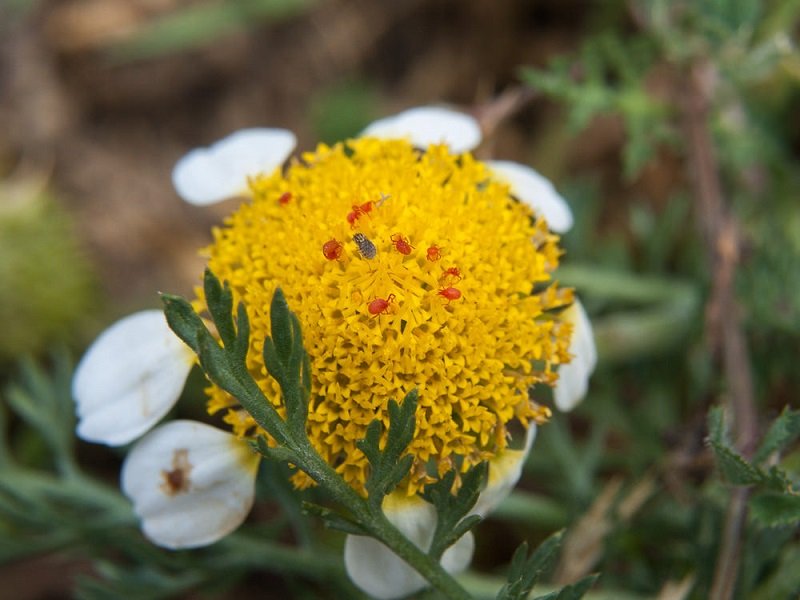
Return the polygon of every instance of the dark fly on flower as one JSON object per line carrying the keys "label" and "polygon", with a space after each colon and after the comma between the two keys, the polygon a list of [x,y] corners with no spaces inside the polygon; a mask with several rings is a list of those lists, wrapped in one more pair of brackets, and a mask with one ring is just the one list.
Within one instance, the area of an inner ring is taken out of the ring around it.
{"label": "dark fly on flower", "polygon": [[376,246],[362,233],[357,233],[353,236],[353,240],[356,244],[362,257],[366,259],[371,259],[375,258],[377,251]]}

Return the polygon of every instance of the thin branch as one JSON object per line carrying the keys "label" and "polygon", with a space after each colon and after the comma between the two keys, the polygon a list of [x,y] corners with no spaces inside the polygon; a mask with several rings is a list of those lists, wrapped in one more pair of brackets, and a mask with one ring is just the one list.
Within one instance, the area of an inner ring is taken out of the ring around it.
{"label": "thin branch", "polygon": [[[708,117],[715,76],[713,66],[706,61],[692,66],[685,80],[686,98],[684,114],[688,138],[688,156],[700,224],[703,234],[713,275],[712,289],[706,312],[706,330],[709,344],[714,355],[721,356],[724,378],[728,385],[728,398],[736,439],[736,447],[746,458],[752,454],[757,440],[758,428],[750,361],[739,308],[734,291],[734,276],[739,262],[741,242],[740,231],[735,217],[725,202],[719,177],[719,167],[712,137],[708,125]],[[715,600],[728,600],[733,597],[740,564],[747,509],[748,489],[737,489],[732,496],[728,507],[710,599]]]}
{"label": "thin branch", "polygon": [[538,95],[538,91],[526,85],[519,85],[505,90],[498,96],[490,101],[475,107],[472,112],[478,121],[485,139],[491,137],[502,123],[520,110]]}

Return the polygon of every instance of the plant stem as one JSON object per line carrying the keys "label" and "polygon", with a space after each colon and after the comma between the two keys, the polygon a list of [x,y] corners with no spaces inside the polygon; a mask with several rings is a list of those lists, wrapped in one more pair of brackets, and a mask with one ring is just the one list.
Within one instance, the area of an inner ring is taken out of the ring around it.
{"label": "plant stem", "polygon": [[[707,306],[707,334],[712,351],[721,350],[722,369],[729,388],[729,404],[736,436],[735,444],[738,451],[747,458],[752,454],[757,441],[758,429],[750,362],[739,309],[734,293],[734,277],[739,258],[741,241],[735,216],[724,201],[715,149],[708,124],[714,69],[712,63],[700,61],[690,67],[684,82],[687,91],[684,115],[688,136],[688,156],[693,175],[692,180],[699,213],[699,220],[704,236],[713,273],[712,293]],[[710,598],[714,600],[729,600],[734,596],[746,522],[748,490],[741,487],[734,492],[729,503]]]}
{"label": "plant stem", "polygon": [[366,501],[336,473],[334,469],[323,460],[306,439],[299,443],[297,449],[303,458],[311,476],[342,505],[348,507],[372,535],[405,561],[446,597],[453,600],[469,600],[471,596],[441,565],[438,561],[433,559],[407,539],[388,519],[382,511],[373,512]]}

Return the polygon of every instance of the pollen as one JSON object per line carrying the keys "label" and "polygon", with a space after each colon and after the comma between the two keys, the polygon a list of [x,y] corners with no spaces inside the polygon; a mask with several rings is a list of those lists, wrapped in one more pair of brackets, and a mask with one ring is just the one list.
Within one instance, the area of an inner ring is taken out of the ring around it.
{"label": "pollen", "polygon": [[[512,431],[546,421],[551,412],[530,394],[535,384],[555,385],[558,364],[569,362],[570,325],[561,319],[562,309],[573,301],[572,289],[560,288],[552,276],[562,252],[545,221],[511,196],[507,185],[492,180],[486,166],[468,154],[454,155],[442,144],[418,150],[405,141],[362,138],[331,146],[321,145],[282,170],[250,179],[251,202],[244,204],[214,232],[214,243],[205,251],[212,271],[231,286],[236,301],[244,300],[251,323],[251,346],[247,359],[248,369],[275,408],[282,410],[281,392],[263,364],[262,347],[270,331],[269,301],[279,285],[302,325],[304,343],[311,362],[312,382],[306,430],[313,446],[361,494],[370,466],[356,444],[375,417],[388,426],[388,401],[400,401],[415,387],[419,393],[415,435],[409,447],[415,463],[402,485],[410,496],[454,466],[463,471],[506,450]],[[213,385],[209,389],[208,411],[224,413],[224,420],[242,438],[264,433],[234,399]],[[333,239],[343,246],[334,258],[320,250]],[[305,474],[298,472],[292,478],[299,489],[313,484]],[[289,196],[291,203],[274,201]]]}

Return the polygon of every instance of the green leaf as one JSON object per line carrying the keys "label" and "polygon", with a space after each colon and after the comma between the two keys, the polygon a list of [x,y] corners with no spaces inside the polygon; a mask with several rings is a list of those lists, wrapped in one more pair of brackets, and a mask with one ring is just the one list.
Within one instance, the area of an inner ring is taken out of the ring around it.
{"label": "green leaf", "polygon": [[[20,367],[20,383],[10,385],[3,390],[3,395],[12,409],[38,433],[48,446],[60,471],[64,472],[76,469],[73,453],[75,417],[71,388],[72,366],[66,351],[53,352],[53,361],[52,374],[46,372],[30,359],[22,359]],[[10,462],[10,455],[6,453],[6,457]],[[0,465],[4,461],[0,456]],[[0,449],[0,455],[4,454]]]}
{"label": "green leaf", "polygon": [[192,307],[190,303],[181,297],[162,293],[161,298],[164,305],[164,311],[168,324],[174,333],[196,353],[200,352],[198,338],[199,332],[207,330],[202,320]]}
{"label": "green leaf", "polygon": [[559,531],[543,542],[531,556],[527,559],[527,543],[521,544],[513,555],[506,583],[497,594],[497,600],[523,600],[527,597],[543,572],[550,567],[555,558],[557,549],[560,545],[563,535],[563,531]]}
{"label": "green leaf", "polygon": [[260,435],[256,440],[250,442],[251,447],[265,457],[273,461],[286,463],[297,464],[300,459],[297,454],[290,449],[284,446],[277,446],[273,447],[269,446],[264,436]]}
{"label": "green leaf", "polygon": [[263,23],[277,22],[291,18],[311,8],[318,0],[241,0],[237,2],[205,2],[186,6],[150,20],[112,47],[113,56],[124,61],[153,58],[207,46],[236,32],[249,30]]}
{"label": "green leaf", "polygon": [[580,600],[595,583],[599,576],[597,573],[586,577],[576,583],[566,586],[560,591],[556,597],[556,600]]}
{"label": "green leaf", "polygon": [[731,483],[744,486],[751,485],[755,485],[763,481],[763,475],[757,468],[753,466],[737,453],[727,446],[712,441],[711,446],[715,453],[718,466],[724,478]]}
{"label": "green leaf", "polygon": [[711,440],[710,444],[715,454],[718,465],[724,479],[735,485],[744,486],[759,486],[779,492],[784,491],[790,484],[785,472],[773,466],[768,472],[754,466],[727,445]]}
{"label": "green leaf", "polygon": [[466,516],[476,503],[481,491],[485,487],[488,476],[488,463],[484,462],[475,466],[463,475],[460,488],[456,494],[451,493],[457,472],[452,469],[436,482],[426,486],[422,495],[424,499],[435,506],[437,513],[437,523],[430,549],[428,553],[432,558],[440,559],[445,550],[461,538],[464,534],[481,521],[481,517],[477,515]]}
{"label": "green leaf", "polygon": [[[753,465],[732,448],[727,438],[724,422],[724,416],[721,408],[717,407],[709,411],[708,423],[709,427],[709,437],[708,442],[714,452],[718,466],[724,479],[735,485],[746,486],[759,486],[779,492],[786,490],[790,484],[786,474],[776,467],[772,467],[767,472]],[[778,435],[776,439],[782,437]]]}
{"label": "green leaf", "polygon": [[765,492],[753,497],[750,502],[750,506],[753,517],[766,526],[795,525],[800,522],[800,495],[791,493]]}
{"label": "green leaf", "polygon": [[204,273],[204,292],[207,307],[214,321],[224,346],[230,348],[235,347],[236,333],[232,317],[233,301],[232,293],[226,281],[223,286],[216,276],[207,268]]}
{"label": "green leaf", "polygon": [[725,443],[726,431],[724,421],[724,412],[721,406],[715,406],[710,409],[708,415],[708,420],[709,438],[711,442],[721,444]]}
{"label": "green leaf", "polygon": [[278,359],[285,368],[289,362],[294,344],[294,337],[290,311],[284,295],[281,289],[277,288],[273,295],[270,308],[271,334],[271,338],[275,346],[276,354]]}
{"label": "green leaf", "polygon": [[278,288],[274,293],[270,308],[271,330],[272,335],[265,340],[263,351],[264,360],[268,370],[281,387],[289,426],[296,435],[305,436],[305,431],[311,382],[310,369],[310,362],[303,346],[301,328],[299,320],[290,310],[282,290]]}
{"label": "green leaf", "polygon": [[415,426],[415,414],[418,401],[418,394],[416,389],[407,394],[401,406],[393,400],[389,400],[389,427],[386,437],[386,445],[382,450],[380,445],[383,429],[382,421],[376,419],[369,424],[364,438],[355,444],[365,454],[372,468],[365,484],[368,494],[369,506],[374,513],[380,511],[383,497],[395,489],[411,468],[414,458],[410,455],[404,456],[408,445],[413,438]]}
{"label": "green leaf", "polygon": [[309,502],[303,502],[302,507],[304,512],[318,517],[322,519],[327,527],[355,535],[367,536],[371,534],[357,521],[337,511]]}
{"label": "green leaf", "polygon": [[233,343],[232,348],[237,360],[241,363],[246,363],[246,358],[249,348],[249,343],[250,327],[246,309],[244,303],[240,302],[237,308],[237,314],[236,325],[237,329],[235,341]]}
{"label": "green leaf", "polygon": [[767,459],[772,453],[782,450],[795,441],[800,435],[800,411],[792,410],[787,406],[781,414],[772,424],[765,436],[760,446],[754,456],[753,462],[757,464]]}

